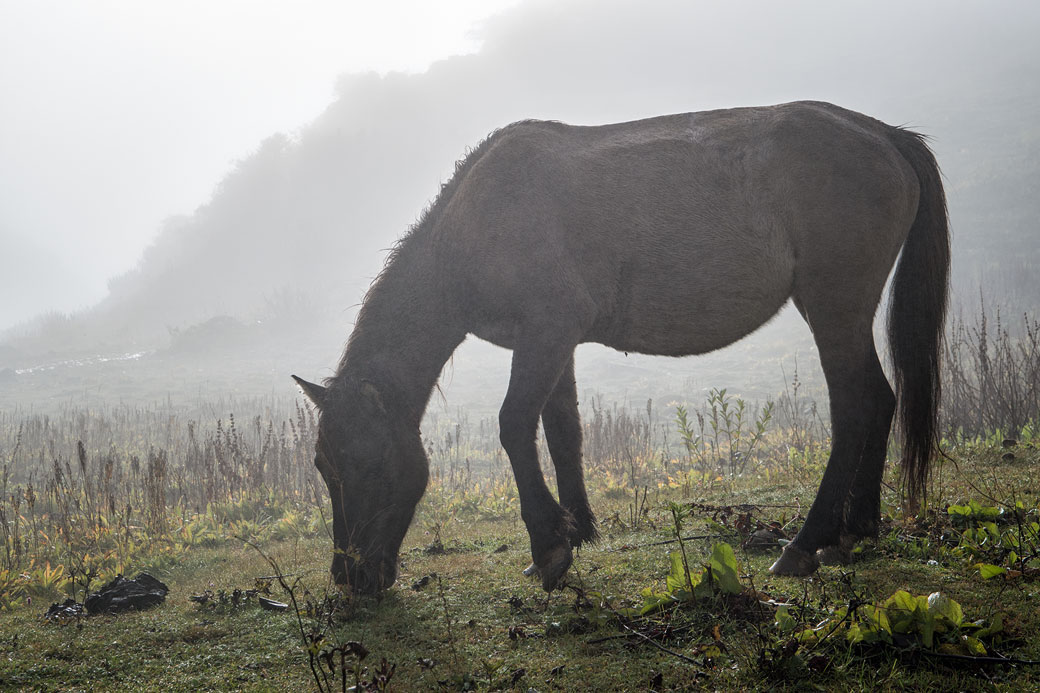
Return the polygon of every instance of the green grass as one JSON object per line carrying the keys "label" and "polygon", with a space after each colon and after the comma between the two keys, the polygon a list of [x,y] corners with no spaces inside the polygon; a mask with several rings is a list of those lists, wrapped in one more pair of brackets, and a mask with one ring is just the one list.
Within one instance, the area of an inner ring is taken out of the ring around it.
{"label": "green grass", "polygon": [[[1030,690],[1040,686],[1040,668],[1028,665],[981,665],[923,655],[912,647],[849,646],[839,637],[793,661],[782,656],[787,637],[776,628],[770,608],[739,608],[721,598],[693,601],[623,625],[615,614],[641,606],[643,589],[663,590],[675,544],[648,546],[672,537],[668,500],[679,500],[678,489],[650,492],[645,513],[632,513],[634,494],[600,493],[593,502],[603,522],[603,541],[580,551],[569,576],[573,587],[549,595],[519,573],[529,560],[527,537],[515,511],[494,515],[477,512],[478,502],[452,504],[450,496],[435,488],[425,500],[403,548],[401,578],[381,599],[363,599],[333,613],[325,644],[362,643],[367,650],[360,679],[370,681],[384,659],[394,668],[389,687],[394,690],[650,690],[804,690]],[[315,686],[295,615],[262,610],[255,602],[198,606],[188,595],[253,588],[255,578],[272,575],[272,566],[257,550],[231,539],[214,547],[191,547],[158,574],[172,589],[165,605],[146,612],[88,618],[60,625],[41,621],[46,604],[39,600],[0,612],[0,688],[19,690],[307,690]],[[982,579],[973,560],[933,551],[903,553],[911,533],[927,532],[896,517],[887,538],[864,549],[847,568],[825,567],[808,580],[771,577],[767,571],[777,552],[736,550],[745,584],[778,601],[798,603],[811,614],[824,614],[857,598],[880,603],[901,588],[917,595],[940,591],[960,604],[968,621],[1003,615],[1004,631],[996,651],[1023,660],[1040,659],[1034,634],[1040,631],[1040,583],[1030,577]],[[931,498],[944,503],[1015,491],[1016,498],[1035,508],[1038,451],[1022,448],[1014,461],[1001,460],[1000,451],[984,441],[956,450],[957,469],[948,462]],[[288,577],[300,603],[327,595],[330,540],[319,533],[260,544]],[[812,497],[803,483],[788,485],[774,473],[769,481],[753,476],[693,487],[701,504],[761,503],[751,514],[761,521],[790,519],[795,509],[767,507]],[[694,508],[684,533],[714,536],[684,542],[692,565],[700,565],[720,539],[737,545],[740,537],[711,520],[712,511]],[[301,615],[304,630],[325,625],[311,614]],[[288,596],[273,582],[270,596],[288,602]],[[932,522],[937,530],[946,514],[939,511]],[[439,539],[445,553],[426,550]],[[889,505],[899,499],[886,491]],[[356,655],[344,659],[353,668]]]}
{"label": "green grass", "polygon": [[172,589],[165,604],[152,610],[109,616],[86,617],[79,621],[60,624],[42,622],[41,615],[45,605],[40,602],[3,614],[1,649],[7,664],[0,675],[0,687],[27,690],[272,690],[307,683],[299,649],[294,646],[292,623],[281,613],[275,618],[255,606],[223,611],[202,611],[186,598],[213,585],[230,587],[241,582],[242,575],[260,575],[265,565],[254,552],[232,547],[193,550],[180,564],[160,576]]}
{"label": "green grass", "polygon": [[[876,631],[854,645],[850,625],[903,589],[914,597],[939,592],[960,604],[965,621],[1003,625],[982,641],[989,655],[1040,660],[1040,537],[1030,533],[1040,499],[1040,451],[1030,426],[1011,444],[1003,434],[944,442],[952,458],[935,469],[927,505],[919,517],[905,518],[892,469],[882,498],[886,522],[880,540],[864,546],[846,568],[825,566],[809,579],[775,578],[767,570],[780,551],[739,548],[750,530],[774,523],[793,536],[810,504],[827,458],[827,440],[788,404],[787,428],[762,430],[753,454],[733,455],[733,421],[711,429],[712,414],[728,410],[721,390],[699,413],[692,409],[677,443],[671,416],[600,407],[586,417],[586,475],[603,539],[578,551],[565,589],[548,595],[520,573],[531,559],[516,492],[493,426],[448,420],[427,430],[433,468],[431,483],[402,549],[400,580],[380,598],[346,602],[328,581],[332,542],[322,520],[332,517],[311,461],[314,421],[298,409],[293,423],[271,426],[260,420],[210,430],[149,409],[0,420],[0,540],[0,690],[313,690],[318,678],[327,689],[396,690],[1030,690],[1040,687],[1040,668],[1028,663],[998,664],[948,657],[965,652],[970,626],[951,628],[927,648],[917,632]],[[149,611],[50,624],[41,618],[48,604],[89,581],[94,590],[119,570],[131,576],[145,567],[172,589],[164,605]],[[716,543],[735,547],[743,594],[699,590],[693,600],[668,585],[676,517],[678,511],[691,576],[700,575]],[[234,604],[227,595],[256,588],[301,610],[264,611],[253,597]],[[746,416],[748,436],[760,431],[761,409]],[[202,606],[189,597],[209,592],[213,598]],[[798,635],[821,624],[822,638]],[[780,620],[770,601],[789,604]],[[270,577],[280,570],[292,594]],[[984,580],[979,565],[1002,573]],[[732,476],[746,461],[748,474]]]}

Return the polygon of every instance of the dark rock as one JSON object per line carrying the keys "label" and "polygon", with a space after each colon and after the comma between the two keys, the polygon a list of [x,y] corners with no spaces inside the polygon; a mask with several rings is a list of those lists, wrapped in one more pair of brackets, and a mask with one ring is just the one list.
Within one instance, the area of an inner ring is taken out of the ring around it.
{"label": "dark rock", "polygon": [[115,613],[132,609],[139,610],[153,607],[163,603],[169,590],[166,585],[147,573],[141,573],[131,580],[119,575],[97,592],[90,594],[85,601],[84,605],[90,614]]}
{"label": "dark rock", "polygon": [[437,577],[436,573],[431,573],[423,576],[417,580],[411,585],[411,590],[418,591],[426,587],[431,581]]}
{"label": "dark rock", "polygon": [[63,603],[54,603],[47,611],[44,617],[47,621],[59,621],[71,619],[83,615],[83,605],[71,598],[67,598]]}

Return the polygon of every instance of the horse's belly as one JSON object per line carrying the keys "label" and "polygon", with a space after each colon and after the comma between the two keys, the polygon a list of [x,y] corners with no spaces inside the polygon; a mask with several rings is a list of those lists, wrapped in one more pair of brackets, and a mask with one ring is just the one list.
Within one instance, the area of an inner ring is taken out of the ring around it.
{"label": "horse's belly", "polygon": [[675,356],[702,354],[728,346],[751,333],[774,317],[787,300],[785,295],[768,302],[744,306],[742,310],[733,310],[691,306],[686,310],[653,310],[621,316],[613,321],[607,329],[593,331],[588,339],[625,352]]}
{"label": "horse's belly", "polygon": [[749,263],[743,271],[731,274],[721,273],[710,279],[703,274],[659,274],[660,279],[634,283],[627,292],[623,292],[608,310],[601,313],[587,339],[624,351],[675,356],[707,353],[733,343],[754,331],[775,316],[790,297],[794,279],[793,264],[781,255],[773,257],[772,262]]}

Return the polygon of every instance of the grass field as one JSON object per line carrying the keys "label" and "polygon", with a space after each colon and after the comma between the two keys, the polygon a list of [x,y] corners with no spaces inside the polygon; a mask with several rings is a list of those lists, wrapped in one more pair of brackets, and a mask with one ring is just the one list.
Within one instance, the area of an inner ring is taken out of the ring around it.
{"label": "grass field", "polygon": [[[715,390],[706,402],[683,411],[595,407],[586,412],[587,476],[603,539],[579,551],[564,590],[547,595],[521,572],[530,557],[512,478],[490,422],[438,419],[427,432],[433,479],[402,549],[400,579],[381,599],[347,600],[329,584],[329,508],[311,462],[314,420],[302,409],[289,420],[201,425],[162,411],[124,409],[0,420],[1,501],[0,506],[0,688],[17,690],[431,690],[724,690],[797,689],[1028,690],[1040,686],[1040,649],[1033,635],[1040,631],[1039,450],[1028,426],[1013,442],[1004,435],[946,441],[950,457],[933,474],[928,506],[913,518],[902,511],[892,469],[884,493],[885,524],[880,540],[863,547],[848,567],[825,566],[809,580],[771,577],[767,568],[780,552],[776,539],[794,535],[812,498],[826,459],[826,430],[806,404],[787,398],[768,413]],[[118,572],[131,576],[146,569],[170,585],[166,603],[148,611],[47,621],[42,616],[50,602],[95,590]],[[261,609],[260,595],[291,605],[281,612]]]}

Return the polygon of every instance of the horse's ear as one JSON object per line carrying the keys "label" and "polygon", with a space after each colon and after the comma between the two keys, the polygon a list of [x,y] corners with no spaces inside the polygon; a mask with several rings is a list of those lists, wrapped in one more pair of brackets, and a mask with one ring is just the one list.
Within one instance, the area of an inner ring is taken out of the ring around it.
{"label": "horse's ear", "polygon": [[307,381],[292,374],[293,380],[298,384],[305,394],[317,407],[321,408],[325,402],[328,390],[324,387]]}
{"label": "horse's ear", "polygon": [[374,412],[383,415],[387,414],[381,394],[374,384],[369,381],[363,381],[360,388],[360,392],[364,404]]}

